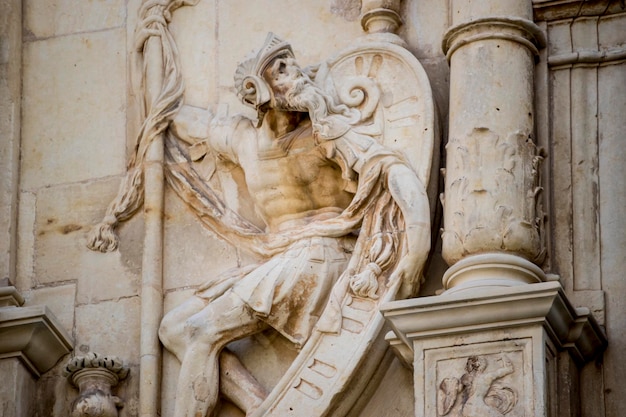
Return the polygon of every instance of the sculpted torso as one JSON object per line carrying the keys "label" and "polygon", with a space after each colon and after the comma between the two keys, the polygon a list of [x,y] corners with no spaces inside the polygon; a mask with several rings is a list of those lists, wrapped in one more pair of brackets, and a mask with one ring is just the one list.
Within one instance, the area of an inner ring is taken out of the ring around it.
{"label": "sculpted torso", "polygon": [[238,162],[244,171],[248,188],[259,213],[269,226],[270,232],[297,225],[292,222],[299,219],[304,220],[325,215],[337,214],[350,203],[352,195],[342,189],[341,169],[324,156],[321,149],[315,144],[309,122],[304,122],[299,128],[279,139],[272,138],[263,128],[254,135],[247,135],[248,140],[239,142],[235,146],[238,157]]}

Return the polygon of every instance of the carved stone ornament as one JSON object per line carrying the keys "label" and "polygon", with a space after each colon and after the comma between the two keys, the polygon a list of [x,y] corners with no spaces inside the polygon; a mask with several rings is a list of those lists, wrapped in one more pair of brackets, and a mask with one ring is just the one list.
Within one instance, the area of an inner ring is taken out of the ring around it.
{"label": "carved stone ornament", "polygon": [[451,137],[446,149],[454,148],[453,160],[448,162],[446,173],[448,186],[444,202],[445,206],[454,207],[442,236],[448,262],[453,265],[468,254],[479,253],[486,247],[516,254],[536,263],[541,262],[545,254],[542,236],[544,212],[541,207],[540,164],[544,157],[527,134],[519,132],[504,138],[487,129],[477,129],[461,141]]}
{"label": "carved stone ornament", "polygon": [[111,388],[116,386],[119,382],[127,377],[129,370],[118,357],[102,357],[95,353],[90,353],[85,356],[73,357],[65,367],[63,373],[79,390],[79,396],[72,402],[70,417],[117,417],[119,408],[123,406],[121,399],[111,393]]}
{"label": "carved stone ornament", "polygon": [[[222,395],[251,417],[297,415],[302,417],[343,416],[352,410],[387,348],[381,332],[384,320],[378,312],[380,303],[416,294],[430,246],[430,212],[427,191],[437,136],[434,105],[429,83],[421,64],[401,45],[403,40],[390,33],[368,35],[356,44],[321,64],[305,69],[299,67],[290,44],[270,32],[261,48],[238,66],[234,84],[243,103],[256,109],[257,119],[227,115],[185,105],[176,47],[167,27],[170,9],[156,2],[145,27],[138,29],[145,60],[147,47],[157,36],[162,57],[146,64],[163,66],[162,92],[144,91],[145,96],[158,97],[150,106],[129,171],[103,221],[92,233],[89,245],[93,250],[114,250],[118,241],[113,229],[119,221],[129,218],[152,194],[149,184],[157,180],[152,150],[164,143],[162,168],[168,183],[203,225],[233,245],[257,255],[261,261],[208,279],[186,302],[169,312],[159,326],[161,343],[181,361],[174,416],[210,416]],[[302,350],[285,374],[269,394],[225,346],[233,341],[262,331],[271,327]],[[240,198],[248,198],[259,218],[256,222],[230,206],[219,182],[231,171],[214,175],[220,168],[215,159],[233,164],[245,180],[236,182]],[[156,210],[151,204],[147,218],[154,218]],[[211,165],[208,176],[199,167]],[[153,401],[139,398],[148,408]],[[142,313],[148,319],[158,314]]]}
{"label": "carved stone ornament", "polygon": [[454,377],[444,378],[438,385],[437,415],[441,417],[445,416],[456,417],[491,417],[504,416],[511,412],[517,403],[518,399],[517,391],[510,386],[501,384],[500,380],[504,377],[511,374],[515,371],[511,360],[504,354],[499,357],[500,368],[492,364],[490,370],[486,356],[472,356],[468,358],[465,367],[466,371],[460,378]]}

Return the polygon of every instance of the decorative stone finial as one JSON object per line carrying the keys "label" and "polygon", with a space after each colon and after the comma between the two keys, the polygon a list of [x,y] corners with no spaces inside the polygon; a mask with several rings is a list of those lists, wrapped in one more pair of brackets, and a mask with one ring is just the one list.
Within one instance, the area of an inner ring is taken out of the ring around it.
{"label": "decorative stone finial", "polygon": [[400,6],[401,0],[363,0],[361,23],[363,30],[369,34],[378,33],[395,33],[402,23],[400,15]]}
{"label": "decorative stone finial", "polygon": [[100,356],[95,353],[90,353],[85,356],[75,357],[68,362],[63,373],[79,390],[79,395],[72,404],[70,417],[118,417],[118,409],[123,406],[123,402],[116,396],[112,395],[111,388],[127,377],[129,370],[119,358],[112,356]]}

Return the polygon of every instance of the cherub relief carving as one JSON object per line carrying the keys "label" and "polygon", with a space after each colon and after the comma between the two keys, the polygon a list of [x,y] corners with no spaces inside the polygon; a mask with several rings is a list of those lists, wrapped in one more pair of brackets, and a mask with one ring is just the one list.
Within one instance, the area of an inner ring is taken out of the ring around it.
{"label": "cherub relief carving", "polygon": [[[432,106],[426,77],[416,60],[405,49],[393,44],[371,42],[313,70],[304,70],[297,64],[291,45],[270,33],[262,47],[237,67],[234,84],[243,103],[256,109],[257,117],[215,115],[208,110],[183,105],[172,39],[164,32],[160,35],[166,57],[164,91],[142,130],[142,137],[125,182],[103,221],[91,236],[90,247],[99,250],[114,250],[117,240],[112,228],[140,206],[142,191],[142,162],[147,144],[156,134],[165,134],[165,174],[168,182],[204,225],[226,240],[261,257],[261,261],[212,278],[188,300],[164,316],[159,329],[160,340],[181,362],[174,417],[211,416],[221,392],[249,416],[284,415],[283,408],[302,416],[340,415],[335,395],[346,388],[383,324],[376,310],[379,302],[416,294],[430,246],[430,212],[426,189],[433,148],[433,114],[418,114],[416,90],[427,89],[423,102]],[[228,343],[271,327],[303,350],[279,385],[269,395],[226,348]],[[234,164],[243,171],[243,185],[264,225],[260,227],[227,206],[222,197],[197,171],[195,161],[214,158]],[[395,79],[401,76],[415,85],[406,86]]]}
{"label": "cherub relief carving", "polygon": [[462,417],[495,417],[505,415],[511,411],[517,403],[517,392],[511,387],[501,385],[496,381],[514,372],[514,368],[510,359],[505,355],[501,355],[499,359],[502,365],[499,369],[488,372],[486,370],[488,363],[484,356],[472,356],[467,359],[466,366],[466,373],[459,379],[454,377],[443,379],[439,385],[437,409],[439,416]]}

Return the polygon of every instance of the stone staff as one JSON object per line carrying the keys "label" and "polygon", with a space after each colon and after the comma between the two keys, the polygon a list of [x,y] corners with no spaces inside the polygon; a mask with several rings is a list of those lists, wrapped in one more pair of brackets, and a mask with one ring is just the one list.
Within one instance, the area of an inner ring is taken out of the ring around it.
{"label": "stone staff", "polygon": [[129,162],[127,173],[120,186],[117,196],[109,206],[102,222],[92,230],[88,243],[89,249],[107,252],[117,249],[118,239],[114,230],[118,223],[131,217],[143,203],[145,228],[142,264],[140,369],[140,403],[139,416],[144,417],[154,417],[158,415],[158,402],[160,387],[161,349],[158,337],[158,328],[163,312],[162,274],[163,230],[163,205],[164,183],[163,167],[164,151],[163,133],[167,129],[170,117],[177,112],[182,104],[184,90],[178,63],[176,46],[168,27],[173,10],[184,5],[194,5],[198,0],[144,0],[138,12],[139,20],[135,33],[137,57],[141,61],[142,89],[144,97],[142,109],[146,116],[138,136],[135,153]]}

